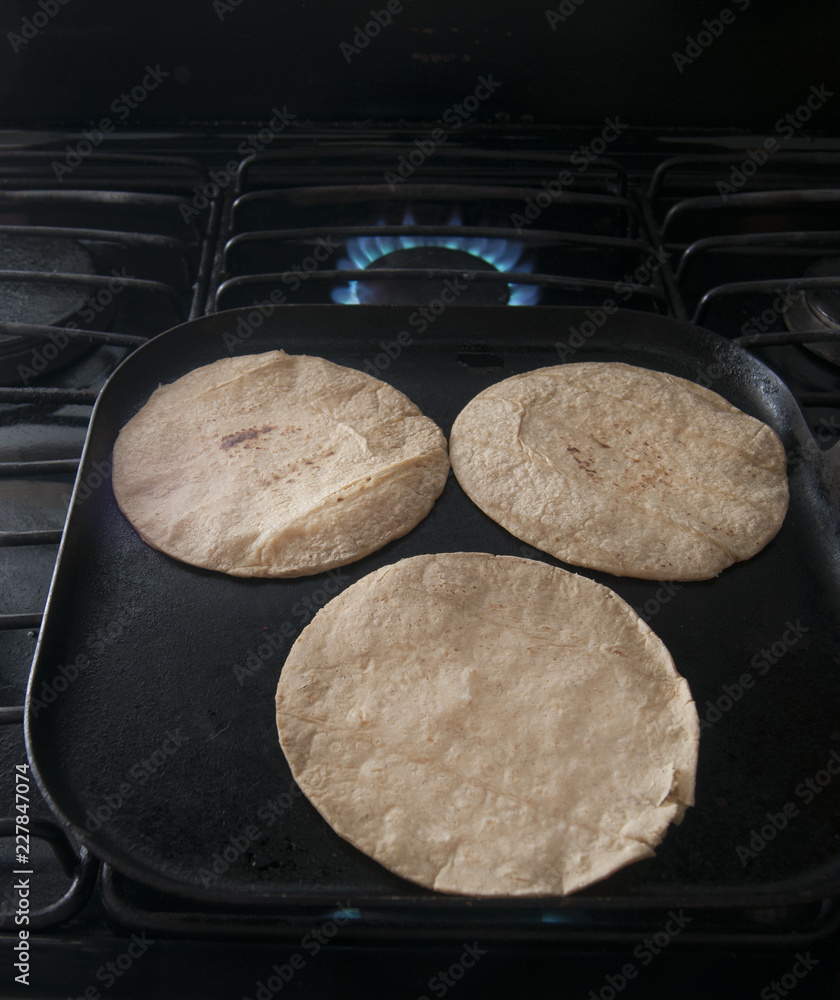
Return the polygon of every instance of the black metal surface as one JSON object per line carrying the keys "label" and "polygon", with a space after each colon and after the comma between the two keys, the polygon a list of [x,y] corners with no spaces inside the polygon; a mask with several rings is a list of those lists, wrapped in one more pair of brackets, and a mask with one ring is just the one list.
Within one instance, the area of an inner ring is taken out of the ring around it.
{"label": "black metal surface", "polygon": [[840,330],[828,331],[812,330],[808,332],[793,332],[789,331],[765,334],[754,334],[733,338],[734,342],[745,348],[780,345],[805,344],[815,339],[824,339],[824,343],[840,343]]}
{"label": "black metal surface", "polygon": [[0,546],[10,546],[56,544],[60,541],[62,533],[60,529],[46,529],[44,530],[18,531],[0,531]]}
{"label": "black metal surface", "polygon": [[[102,901],[109,915],[124,929],[143,929],[155,934],[191,934],[240,940],[303,937],[313,924],[333,918],[337,903],[325,904],[319,909],[291,905],[234,907],[229,905],[191,902],[150,889],[127,879],[105,864],[100,885]],[[518,906],[514,921],[509,913],[502,920],[494,907],[470,916],[470,930],[489,942],[522,940],[567,945],[635,941],[660,929],[669,919],[669,910],[628,905],[587,908],[585,898],[580,905],[561,912],[546,909],[538,902],[530,909]],[[720,943],[775,947],[811,943],[835,933],[840,927],[840,911],[835,901],[828,900],[785,907],[741,909],[713,908],[688,910],[689,922],[680,942],[686,947]],[[398,940],[460,940],[465,932],[464,917],[456,909],[443,912],[434,907],[409,909],[397,918],[393,907],[372,907],[360,909],[345,925],[343,940],[394,945]]]}
{"label": "black metal surface", "polygon": [[12,477],[32,475],[51,475],[66,472],[76,472],[79,463],[79,459],[49,459],[40,461],[0,462],[0,477]]}
{"label": "black metal surface", "polygon": [[[381,182],[384,173],[398,163],[400,156],[408,157],[416,148],[417,126],[395,125],[375,143],[356,140],[350,143],[334,142],[334,136],[324,136],[314,146],[298,133],[292,146],[257,153],[242,162],[238,175],[243,189],[257,190],[262,185],[310,185],[315,174],[323,184],[343,185],[352,180],[357,183]],[[423,164],[422,178],[447,185],[464,184],[471,186],[499,183],[501,174],[508,173],[507,186],[520,187],[529,180],[541,181],[548,175],[554,176],[564,168],[580,166],[579,159],[558,148],[527,148],[520,144],[515,148],[492,148],[467,150],[457,142],[451,143],[436,148],[434,160]],[[623,197],[627,195],[627,172],[625,164],[615,159],[589,155],[586,172],[573,172],[569,186],[579,190],[613,194]]]}
{"label": "black metal surface", "polygon": [[[535,285],[548,290],[556,290],[568,295],[578,292],[590,292],[594,302],[615,295],[616,280],[599,280],[580,277],[568,277],[549,274],[535,274],[510,271],[461,270],[436,268],[394,268],[378,267],[358,270],[320,270],[307,280],[310,286],[322,283],[345,283],[349,281],[376,281],[402,282],[414,279],[425,284],[437,278],[439,290],[445,278],[466,280],[473,289],[475,284],[506,286],[511,283],[519,285]],[[283,287],[290,279],[295,280],[295,271],[242,276],[228,279],[219,286],[217,297],[222,304],[235,293],[239,292],[243,300],[256,304],[262,302],[268,290]],[[644,301],[645,307],[660,304],[666,308],[666,296],[657,288],[628,284],[623,287]]]}
{"label": "black metal surface", "polygon": [[[95,853],[127,874],[166,891],[229,904],[278,902],[316,905],[350,899],[352,905],[458,912],[462,925],[490,908],[503,921],[534,902],[474,901],[435,895],[389,874],[337,837],[305,800],[284,798],[293,786],[273,728],[273,694],[284,654],[301,628],[333,592],[388,562],[423,551],[476,550],[550,558],[527,548],[473,507],[452,478],[430,516],[409,535],[336,574],[287,581],[239,580],[180,564],[143,544],[115,506],[106,468],[117,431],[159,384],[229,354],[226,338],[245,311],[209,316],[164,334],[142,347],[115,373],[97,404],[40,637],[27,699],[27,743],[35,774],[51,805]],[[820,770],[839,743],[835,707],[840,690],[837,513],[797,406],[780,381],[745,352],[708,332],[668,319],[618,312],[574,354],[574,360],[624,360],[712,384],[724,397],[778,429],[790,456],[791,509],[779,535],[762,553],[711,581],[661,590],[658,584],[583,571],[643,610],[670,649],[702,712],[796,621],[807,630],[764,677],[755,673],[755,686],[702,737],[696,808],[668,835],[655,860],[637,864],[572,899],[550,901],[551,911],[618,906],[791,905],[840,891],[840,850],[834,832],[840,812],[840,781],[828,786],[746,865],[735,850],[793,798],[796,785]],[[382,365],[382,376],[407,394],[448,433],[453,418],[474,394],[502,377],[558,361],[555,346],[588,319],[582,310],[530,309],[526,325],[517,310],[450,309],[392,361],[384,351],[408,325],[408,309],[287,307],[267,319],[236,353],[276,349],[320,354],[350,366]],[[503,359],[503,368],[471,367],[456,357],[478,343]],[[268,642],[288,622],[290,636]]]}
{"label": "black metal surface", "polygon": [[93,343],[101,343],[129,347],[139,346],[149,338],[136,335],[115,333],[107,331],[101,331],[69,328],[60,326],[49,326],[43,324],[0,322],[0,334],[25,335],[37,335],[43,337],[60,334],[70,339],[78,339],[87,340]]}
{"label": "black metal surface", "polygon": [[[718,299],[729,296],[741,295],[746,292],[763,292],[773,294],[777,294],[786,290],[825,289],[831,289],[837,287],[838,278],[830,278],[804,277],[802,278],[789,278],[782,282],[778,280],[767,280],[747,282],[733,282],[709,290],[702,298],[698,305],[693,318],[693,322],[700,322],[706,318],[712,304]],[[819,340],[819,334],[815,331],[814,341]]]}
{"label": "black metal surface", "polygon": [[0,614],[0,629],[36,628],[41,626],[42,619],[42,615],[39,611],[34,613],[4,614]]}
{"label": "black metal surface", "polygon": [[[134,190],[150,192],[180,191],[204,180],[204,167],[194,158],[151,154],[147,152],[103,152],[94,150],[80,161],[73,173],[72,187],[81,190],[115,190],[123,193]],[[0,189],[42,188],[44,176],[53,184],[58,177],[53,165],[56,161],[56,151],[33,149],[10,149],[4,151],[0,172]],[[143,241],[148,238],[145,234],[127,234],[121,234],[123,239]]]}
{"label": "black metal surface", "polygon": [[38,386],[23,388],[16,387],[0,388],[0,403],[66,403],[91,404],[95,402],[98,392],[93,389],[73,389]]}

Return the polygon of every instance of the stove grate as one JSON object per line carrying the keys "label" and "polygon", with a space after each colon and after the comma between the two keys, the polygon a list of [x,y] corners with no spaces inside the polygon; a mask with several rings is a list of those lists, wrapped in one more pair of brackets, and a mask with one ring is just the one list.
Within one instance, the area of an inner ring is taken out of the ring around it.
{"label": "stove grate", "polygon": [[[4,513],[0,541],[2,576],[10,582],[9,596],[22,603],[44,601],[38,581],[14,583],[20,562],[9,558],[16,552],[41,562],[60,541],[62,529],[43,522],[63,517],[63,512],[20,501],[21,495],[58,495],[63,483],[69,494],[78,465],[82,434],[103,381],[120,360],[155,334],[200,313],[209,272],[207,235],[215,225],[216,204],[201,212],[189,212],[193,188],[206,182],[205,169],[194,159],[130,154],[92,154],[59,185],[52,172],[59,152],[5,152],[0,159],[0,240],[4,241],[4,270],[0,270],[0,286],[19,290],[18,302],[40,286],[71,290],[70,301],[80,298],[89,308],[64,315],[52,323],[12,321],[0,313],[0,350],[30,370],[22,386],[0,386],[0,420],[6,431],[0,467],[0,501]],[[32,839],[51,848],[38,865],[39,898],[31,900],[30,927],[41,928],[63,923],[84,908],[95,886],[100,863],[84,848],[73,845],[39,796],[33,799],[30,826]],[[13,701],[21,683],[10,660],[14,653],[25,655],[43,620],[42,612],[23,609],[0,613],[0,638],[7,663],[4,686]],[[78,244],[89,261],[78,273],[59,268],[11,267],[16,241],[26,245],[28,260],[38,248]],[[23,704],[0,706],[0,757],[11,774],[14,761],[25,759],[22,743]],[[64,370],[35,369],[39,350],[47,357],[55,344]],[[0,841],[14,836],[14,820],[0,816]],[[0,929],[14,924],[5,900],[0,901]],[[52,445],[49,431],[60,432]]]}

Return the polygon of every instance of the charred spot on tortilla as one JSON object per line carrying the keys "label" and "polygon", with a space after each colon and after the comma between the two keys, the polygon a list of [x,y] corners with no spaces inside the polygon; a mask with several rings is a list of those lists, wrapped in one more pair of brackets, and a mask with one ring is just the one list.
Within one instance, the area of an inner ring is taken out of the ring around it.
{"label": "charred spot on tortilla", "polygon": [[[225,359],[191,371],[173,383],[159,388],[120,432],[113,451],[113,488],[118,505],[145,542],[186,563],[239,576],[293,577],[317,573],[351,563],[411,530],[430,510],[444,487],[449,467],[445,438],[439,428],[404,395],[377,378],[320,358],[275,352]],[[332,501],[340,491],[341,508]]]}
{"label": "charred spot on tortilla", "polygon": [[743,412],[707,388],[665,373],[613,362],[588,362],[547,367],[509,378],[482,391],[458,414],[451,431],[450,450],[453,472],[467,495],[486,513],[515,536],[567,563],[643,579],[698,580],[712,578],[736,561],[749,559],[771,541],[780,528],[789,505],[785,449],[772,428]]}
{"label": "charred spot on tortilla", "polygon": [[223,449],[229,449],[242,442],[252,440],[256,438],[261,434],[266,434],[275,429],[276,425],[271,426],[265,426],[260,429],[255,428],[251,428],[227,435],[222,438],[220,446]]}

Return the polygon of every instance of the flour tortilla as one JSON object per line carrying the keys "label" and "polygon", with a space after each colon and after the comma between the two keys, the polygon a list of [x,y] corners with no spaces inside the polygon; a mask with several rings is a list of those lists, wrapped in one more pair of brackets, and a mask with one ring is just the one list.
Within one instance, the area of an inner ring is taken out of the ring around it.
{"label": "flour tortilla", "polygon": [[545,368],[507,379],[481,392],[461,411],[450,433],[451,464],[462,488],[482,510],[517,537],[567,563],[645,579],[696,580],[712,578],[734,562],[754,556],[778,533],[789,505],[785,450],[775,431],[702,386],[671,375],[618,363],[580,363]]}
{"label": "flour tortilla", "polygon": [[147,543],[186,563],[238,576],[289,577],[313,574],[352,562],[411,530],[429,512],[445,483],[449,467],[444,434],[406,397],[391,386],[360,372],[320,358],[275,352],[221,360],[192,371],[171,384],[160,387],[120,432],[113,453],[113,489],[121,510]]}
{"label": "flour tortilla", "polygon": [[336,832],[396,874],[438,891],[484,896],[566,894],[598,881],[625,865],[653,854],[670,822],[679,822],[693,800],[699,724],[687,682],[679,675],[665,646],[635,612],[612,591],[586,578],[532,560],[475,553],[418,555],[373,572],[332,600],[301,633],[283,667],[276,698],[279,739],[299,787]]}

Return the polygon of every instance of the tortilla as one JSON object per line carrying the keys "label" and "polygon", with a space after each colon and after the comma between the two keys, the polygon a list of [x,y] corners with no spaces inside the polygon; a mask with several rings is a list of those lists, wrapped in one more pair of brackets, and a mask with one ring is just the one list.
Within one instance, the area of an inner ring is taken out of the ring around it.
{"label": "tortilla", "polygon": [[278,734],[293,775],[302,791],[337,833],[390,870],[421,885],[444,892],[488,896],[561,895],[580,889],[639,859],[652,856],[670,822],[679,822],[693,800],[699,724],[687,682],[679,675],[665,646],[624,600],[592,580],[532,560],[479,553],[449,553],[410,557],[369,574],[324,606],[295,642],[283,668],[276,695]]}
{"label": "tortilla", "polygon": [[449,467],[444,434],[405,396],[387,384],[361,372],[319,358],[272,352],[221,360],[190,372],[171,384],[160,387],[119,433],[113,452],[113,488],[119,507],[146,543],[193,566],[249,577],[289,577],[314,574],[355,561],[410,530],[428,514],[445,483]]}
{"label": "tortilla", "polygon": [[778,533],[789,505],[785,449],[774,431],[708,389],[681,378],[620,363],[578,363],[545,368],[509,378],[479,393],[458,415],[449,438],[452,467],[463,490],[488,515],[520,539],[568,563],[642,579],[701,580],[713,577],[736,561],[752,558]]}

